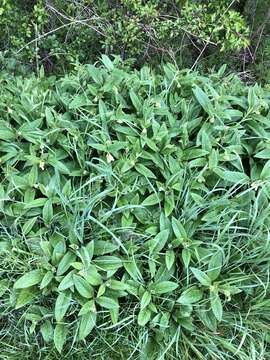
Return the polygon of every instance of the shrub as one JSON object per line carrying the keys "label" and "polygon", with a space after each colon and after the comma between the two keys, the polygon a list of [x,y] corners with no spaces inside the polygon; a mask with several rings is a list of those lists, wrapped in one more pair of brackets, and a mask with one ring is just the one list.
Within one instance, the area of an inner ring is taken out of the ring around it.
{"label": "shrub", "polygon": [[[58,80],[31,77],[26,79],[1,76],[0,126],[1,156],[0,212],[1,220],[1,277],[2,319],[9,325],[16,315],[30,327],[28,336],[38,336],[34,343],[43,346],[53,341],[60,353],[67,339],[67,349],[86,337],[92,357],[97,339],[114,339],[110,346],[122,347],[125,335],[131,345],[118,356],[137,358],[142,350],[142,357],[153,359],[171,358],[192,359],[254,359],[269,355],[267,330],[269,321],[269,200],[270,194],[269,93],[258,86],[248,88],[234,76],[224,76],[225,68],[207,78],[190,71],[180,71],[171,64],[164,65],[159,74],[144,66],[140,71],[132,71],[117,58],[113,61],[103,55],[101,66],[88,65],[78,66],[74,72]],[[98,351],[99,360],[105,356],[102,347]],[[10,341],[6,332],[3,343]]]}
{"label": "shrub", "polygon": [[[162,58],[180,62],[186,66],[195,60],[204,46],[209,42],[213,48],[217,48],[223,51],[238,50],[248,45],[248,39],[249,31],[244,19],[238,11],[230,6],[230,2],[226,0],[221,1],[165,1],[119,0],[110,2],[85,0],[77,1],[70,1],[57,0],[50,2],[40,0],[27,2],[6,0],[2,0],[2,6],[0,12],[0,23],[4,27],[0,37],[0,46],[8,60],[7,66],[11,67],[8,55],[24,64],[28,64],[37,69],[43,63],[48,71],[63,70],[71,63],[77,59],[81,62],[93,61],[101,51],[110,54],[117,54],[126,59],[131,57],[135,59],[136,65],[140,65],[146,60],[158,64]],[[17,69],[16,63],[13,68]]]}

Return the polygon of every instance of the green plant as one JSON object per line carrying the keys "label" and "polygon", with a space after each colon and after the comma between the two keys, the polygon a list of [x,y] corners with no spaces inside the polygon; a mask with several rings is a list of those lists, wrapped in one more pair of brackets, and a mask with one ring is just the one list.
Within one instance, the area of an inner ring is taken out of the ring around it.
{"label": "green plant", "polygon": [[210,1],[165,1],[119,0],[110,2],[86,0],[80,1],[64,0],[56,0],[51,2],[37,1],[30,1],[27,5],[20,1],[2,0],[0,22],[4,28],[0,36],[0,48],[9,62],[10,57],[16,60],[14,67],[15,71],[20,62],[34,66],[38,72],[41,64],[49,71],[64,71],[69,65],[77,60],[84,62],[94,61],[102,50],[109,54],[116,54],[126,59],[135,58],[135,64],[140,66],[146,61],[159,64],[161,59],[169,59],[185,66],[192,64],[207,44],[214,49],[224,52],[239,50],[248,46],[249,30],[242,15],[227,0],[222,2]]}
{"label": "green plant", "polygon": [[[27,350],[57,358],[51,342],[60,353],[64,346],[69,353],[107,359],[104,335],[111,347],[114,341],[122,358],[182,359],[256,359],[269,356],[268,340],[269,304],[269,189],[270,169],[269,126],[269,93],[257,85],[248,89],[236,76],[224,76],[225,67],[206,78],[192,71],[180,71],[171,64],[164,65],[159,74],[144,66],[140,71],[131,70],[116,57],[114,61],[102,55],[102,66],[77,65],[75,71],[60,79],[39,77],[15,78],[1,74],[0,127],[1,183],[0,188],[0,208],[1,318],[7,329],[24,326],[27,338],[34,338],[33,347]],[[13,341],[6,330],[3,335],[3,344],[11,344],[1,352],[12,358]],[[87,354],[79,348],[81,340],[89,345]]]}

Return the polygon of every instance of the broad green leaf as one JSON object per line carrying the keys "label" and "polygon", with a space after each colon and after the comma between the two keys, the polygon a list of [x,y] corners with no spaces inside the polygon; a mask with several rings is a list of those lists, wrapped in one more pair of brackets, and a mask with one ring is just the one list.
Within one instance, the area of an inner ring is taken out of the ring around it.
{"label": "broad green leaf", "polygon": [[164,230],[160,232],[152,239],[148,242],[149,245],[149,249],[151,253],[154,252],[156,253],[162,250],[168,240],[169,234],[169,230]]}
{"label": "broad green leaf", "polygon": [[27,288],[40,283],[43,277],[43,271],[41,270],[34,270],[25,274],[21,277],[15,282],[14,287],[16,289],[20,289]]}
{"label": "broad green leaf", "polygon": [[175,205],[174,195],[172,191],[172,193],[168,195],[165,195],[164,205],[165,215],[167,217],[173,212]]}
{"label": "broad green leaf", "polygon": [[70,288],[74,285],[73,276],[73,271],[72,271],[68,273],[61,281],[58,287],[58,291],[63,291]]}
{"label": "broad green leaf", "polygon": [[102,62],[108,70],[112,70],[114,69],[114,65],[113,63],[107,55],[102,54],[101,59]]}
{"label": "broad green leaf", "polygon": [[87,301],[82,307],[78,315],[80,316],[83,315],[88,314],[90,312],[96,312],[96,308],[95,305],[94,300],[89,300],[91,301]]}
{"label": "broad green leaf", "polygon": [[187,238],[187,234],[184,228],[184,227],[180,221],[173,217],[172,218],[172,225],[173,231],[176,237],[176,238],[180,239],[184,239],[183,240]]}
{"label": "broad green leaf", "polygon": [[59,276],[63,274],[70,268],[71,264],[75,261],[76,257],[76,256],[73,252],[69,251],[63,256],[63,257],[60,262],[57,268],[57,276]]}
{"label": "broad green leaf", "polygon": [[119,249],[119,245],[114,243],[109,242],[109,241],[98,240],[94,242],[94,255],[103,255],[114,252],[115,250]]}
{"label": "broad green leaf", "polygon": [[270,178],[270,160],[268,160],[265,164],[261,172],[260,177],[261,180],[269,180]]}
{"label": "broad green leaf", "polygon": [[214,113],[213,105],[212,104],[208,96],[200,87],[196,85],[192,90],[195,97],[204,110],[210,115],[213,115]]}
{"label": "broad green leaf", "polygon": [[79,272],[80,275],[83,276],[90,285],[95,286],[100,285],[102,282],[102,277],[98,272],[95,266],[91,265],[86,269],[84,269]]}
{"label": "broad green leaf", "polygon": [[118,301],[115,299],[108,297],[102,296],[98,298],[97,297],[96,301],[100,306],[110,310],[110,309],[114,309],[119,307]]}
{"label": "broad green leaf", "polygon": [[90,312],[81,316],[79,328],[79,337],[78,335],[79,340],[83,340],[84,339],[88,336],[95,326],[96,324],[96,313],[92,312]]}
{"label": "broad green leaf", "polygon": [[116,280],[114,279],[109,280],[106,284],[106,286],[107,286],[111,289],[117,291],[124,291],[128,289],[128,285],[125,282]]}
{"label": "broad green leaf", "polygon": [[217,320],[220,321],[222,320],[223,313],[223,309],[221,301],[219,295],[217,293],[211,292],[210,294],[211,308]]}
{"label": "broad green leaf", "polygon": [[114,308],[116,309],[111,309],[109,310],[111,319],[113,325],[117,324],[119,319],[119,308]]}
{"label": "broad green leaf", "polygon": [[94,252],[94,241],[90,241],[86,246],[82,246],[77,253],[78,257],[79,256],[83,263],[86,269],[87,268],[90,266],[92,258],[93,258]]}
{"label": "broad green leaf", "polygon": [[89,102],[86,97],[87,96],[81,95],[76,95],[73,99],[69,104],[69,109],[72,110],[77,109],[84,106],[88,104]]}
{"label": "broad green leaf", "polygon": [[269,160],[270,158],[270,149],[266,148],[268,149],[264,149],[255,154],[254,157],[258,158],[265,159]]}
{"label": "broad green leaf", "polygon": [[57,324],[54,330],[54,343],[56,348],[59,353],[61,353],[64,345],[65,344],[68,331],[68,329],[66,325],[64,324]]}
{"label": "broad green leaf", "polygon": [[141,205],[144,206],[152,206],[157,204],[161,201],[163,197],[161,193],[155,193],[150,195],[146,198],[145,198]]}
{"label": "broad green leaf", "polygon": [[139,98],[132,89],[131,91],[130,89],[130,93],[129,94],[133,105],[137,111],[138,112],[140,112],[142,109],[142,104]]}
{"label": "broad green leaf", "polygon": [[122,267],[123,265],[122,259],[116,256],[105,256],[96,257],[94,261],[97,267],[97,269],[100,269],[104,271],[117,270],[117,269]]}
{"label": "broad green leaf", "polygon": [[71,292],[69,291],[67,292],[63,292],[59,293],[55,303],[55,310],[54,312],[56,321],[59,322],[63,319],[70,305],[71,299]]}
{"label": "broad green leaf", "polygon": [[165,258],[166,266],[169,271],[172,267],[175,261],[175,253],[173,249],[169,249],[166,251]]}
{"label": "broad green leaf", "polygon": [[74,284],[76,289],[82,297],[88,298],[92,298],[94,294],[94,292],[92,286],[83,278],[74,274],[73,277]]}
{"label": "broad green leaf", "polygon": [[124,267],[127,272],[131,277],[132,279],[136,281],[142,279],[142,276],[140,271],[136,263],[135,259],[131,259],[129,260],[128,260],[123,263]]}
{"label": "broad green leaf", "polygon": [[53,327],[50,321],[48,320],[47,320],[41,325],[40,329],[42,336],[45,342],[48,343],[53,339],[54,331]]}
{"label": "broad green leaf", "polygon": [[151,301],[151,294],[150,292],[146,290],[143,295],[141,299],[140,304],[141,310],[142,310],[148,306]]}
{"label": "broad green leaf", "polygon": [[141,309],[138,315],[138,325],[140,326],[144,326],[150,321],[151,317],[151,311],[147,308],[143,308],[145,309]]}
{"label": "broad green leaf", "polygon": [[209,276],[205,273],[200,270],[193,267],[190,268],[190,269],[195,277],[202,285],[206,286],[210,286],[211,284],[211,280]]}
{"label": "broad green leaf", "polygon": [[49,200],[47,200],[43,208],[43,218],[45,225],[49,225],[51,222],[53,218],[53,209],[52,202],[49,198]]}
{"label": "broad green leaf", "polygon": [[31,231],[37,220],[37,217],[33,217],[35,218],[32,218],[25,222],[22,228],[22,231],[25,236]]}
{"label": "broad green leaf", "polygon": [[248,176],[244,173],[233,171],[224,171],[222,177],[225,180],[235,184],[248,184],[250,180]]}
{"label": "broad green leaf", "polygon": [[152,171],[142,164],[139,164],[139,163],[135,165],[135,167],[136,171],[147,178],[152,179],[150,178],[154,179],[156,178],[155,174]]}
{"label": "broad green leaf", "polygon": [[0,139],[5,141],[12,140],[16,138],[15,134],[11,127],[9,127],[7,122],[3,120],[0,120]]}
{"label": "broad green leaf", "polygon": [[159,295],[174,291],[179,286],[177,283],[170,281],[161,281],[161,282],[151,285],[151,290],[153,294]]}
{"label": "broad green leaf", "polygon": [[42,280],[40,285],[40,289],[42,289],[48,286],[54,277],[54,275],[52,271],[47,271]]}
{"label": "broad green leaf", "polygon": [[189,305],[197,302],[201,300],[203,296],[203,291],[200,289],[196,287],[191,287],[183,292],[177,302],[183,305]]}
{"label": "broad green leaf", "polygon": [[207,275],[209,276],[212,281],[216,280],[218,277],[220,273],[223,263],[223,256],[221,251],[216,252],[218,253],[214,253],[210,260],[208,267]]}
{"label": "broad green leaf", "polygon": [[33,299],[37,296],[37,292],[36,289],[30,288],[26,288],[21,290],[20,289],[16,302],[16,309],[18,309],[32,302]]}
{"label": "broad green leaf", "polygon": [[46,198],[40,198],[36,199],[27,203],[24,205],[24,209],[30,209],[39,207],[43,207],[47,200]]}

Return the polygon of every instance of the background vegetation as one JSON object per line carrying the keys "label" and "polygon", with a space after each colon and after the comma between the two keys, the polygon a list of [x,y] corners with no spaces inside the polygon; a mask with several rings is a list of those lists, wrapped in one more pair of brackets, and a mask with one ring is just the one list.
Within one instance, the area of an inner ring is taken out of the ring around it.
{"label": "background vegetation", "polygon": [[269,31],[267,20],[269,16],[267,2],[263,0],[231,1],[227,0],[215,1],[197,0],[193,1],[177,0],[156,1],[128,0],[102,1],[82,0],[53,0],[47,1],[41,0],[24,2],[19,0],[1,0],[0,13],[0,22],[2,29],[0,36],[0,47],[2,51],[2,63],[18,71],[20,63],[38,69],[42,64],[47,71],[62,72],[73,62],[77,60],[85,63],[95,61],[100,53],[119,55],[125,59],[131,59],[135,66],[140,66],[146,62],[156,64],[163,60],[169,60],[181,67],[194,66],[197,62],[205,68],[220,65],[226,60],[238,72],[251,71],[250,77],[268,78],[266,74],[262,74],[262,65],[266,61],[269,47],[267,35]]}
{"label": "background vegetation", "polygon": [[0,0],[0,341],[0,360],[52,359],[142,360],[270,360],[269,309],[269,257],[270,137],[269,106],[270,7],[267,0],[162,0],[96,0]]}

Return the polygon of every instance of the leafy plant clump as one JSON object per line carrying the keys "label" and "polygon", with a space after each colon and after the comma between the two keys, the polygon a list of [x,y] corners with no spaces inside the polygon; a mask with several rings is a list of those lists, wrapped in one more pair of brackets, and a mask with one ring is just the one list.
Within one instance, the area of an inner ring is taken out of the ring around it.
{"label": "leafy plant clump", "polygon": [[[77,66],[74,72],[58,80],[32,77],[25,79],[1,75],[0,128],[1,181],[0,186],[0,208],[1,320],[7,327],[24,325],[28,336],[34,336],[39,350],[54,345],[60,353],[65,345],[68,352],[81,341],[91,344],[103,336],[115,347],[130,341],[129,353],[122,358],[173,359],[259,359],[268,356],[269,292],[269,200],[270,194],[269,93],[258,86],[247,88],[236,76],[224,76],[225,67],[206,78],[192,71],[180,71],[171,64],[164,65],[159,73],[145,67],[138,71],[130,70],[117,58],[113,61],[104,55],[100,66],[89,65]],[[90,345],[89,352],[94,358],[103,359],[102,350]],[[3,345],[12,342],[6,330]],[[11,350],[6,345],[3,354]],[[118,340],[113,337],[114,332],[118,333]]]}

